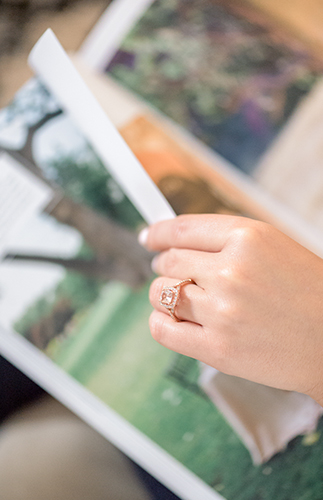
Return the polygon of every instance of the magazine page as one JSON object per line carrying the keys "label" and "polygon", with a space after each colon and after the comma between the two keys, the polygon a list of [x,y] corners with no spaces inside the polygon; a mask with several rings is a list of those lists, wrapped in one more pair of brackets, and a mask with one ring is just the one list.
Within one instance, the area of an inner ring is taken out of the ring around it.
{"label": "magazine page", "polygon": [[[148,320],[151,309],[148,298],[148,288],[153,275],[150,267],[151,255],[137,244],[137,234],[146,222],[100,159],[91,144],[48,88],[37,77],[20,90],[11,106],[1,112],[0,145],[2,151],[19,163],[16,168],[28,178],[34,205],[30,211],[26,194],[26,208],[29,214],[3,247],[0,268],[0,314],[1,318],[0,353],[83,418],[137,462],[183,498],[220,498],[203,478],[203,464],[194,465],[202,436],[195,442],[190,437],[192,422],[185,406],[198,404],[206,412],[207,404],[202,395],[189,392],[183,399],[185,403],[178,412],[182,389],[173,389],[174,382],[166,375],[174,354],[159,346],[149,335]],[[65,80],[65,85],[74,85],[71,75],[54,57],[55,49],[51,54],[57,80]],[[164,217],[174,213],[159,192]],[[116,137],[106,129],[102,132],[111,149]],[[154,197],[149,195],[149,186],[156,188],[145,173],[145,192],[148,201]],[[46,198],[36,190],[39,182],[50,195]],[[86,116],[91,123],[97,123],[95,113]],[[181,421],[173,433],[171,422]],[[192,367],[195,377],[196,365],[195,360]],[[42,49],[47,50],[46,37]],[[215,412],[215,421],[222,418]],[[129,169],[137,168],[128,162]],[[87,107],[85,98],[80,101]]]}
{"label": "magazine page", "polygon": [[40,180],[36,179],[28,171],[26,172],[14,158],[2,151],[0,154],[0,251],[0,260],[6,252],[6,248],[14,238],[16,234],[23,230],[25,223],[34,213],[36,213],[49,203],[52,197],[52,189]]}
{"label": "magazine page", "polygon": [[289,15],[275,3],[252,0],[244,2],[223,0],[211,3],[205,0],[190,2],[183,0],[152,0],[144,9],[140,4],[136,15],[131,11],[123,24],[132,25],[126,34],[123,28],[117,35],[104,28],[113,23],[116,27],[120,22],[119,9],[125,10],[126,0],[115,0],[82,48],[80,53],[88,65],[111,76],[169,117],[231,163],[231,167],[239,169],[256,180],[265,190],[322,231],[323,227],[322,209],[317,200],[323,185],[321,143],[323,138],[320,123],[323,107],[321,78],[323,61],[313,41],[315,30],[309,40],[309,24],[302,11],[311,12],[315,21],[315,4],[310,6],[303,0],[293,7],[293,17]]}
{"label": "magazine page", "polygon": [[[79,87],[74,68],[60,49],[56,53],[57,41],[48,33],[32,54],[32,63],[42,78],[29,83],[1,118],[0,147],[9,154],[19,155],[21,166],[49,185],[53,195],[48,205],[32,217],[6,249],[0,270],[1,301],[9,294],[8,282],[15,285],[15,293],[24,295],[26,301],[9,318],[4,306],[0,315],[6,318],[0,332],[0,347],[3,354],[184,499],[255,499],[265,491],[273,492],[271,498],[278,498],[289,478],[303,478],[305,468],[319,472],[316,458],[321,449],[318,421],[322,409],[308,397],[267,388],[225,376],[193,359],[180,356],[163,348],[150,337],[148,319],[151,310],[147,291],[152,277],[149,264],[151,257],[137,246],[135,235],[144,222],[116,179],[111,177],[98,153],[102,144],[96,144],[97,133],[88,136],[86,126],[101,123],[95,112],[96,106],[88,107],[83,84]],[[140,119],[122,127],[123,136],[159,185],[165,176],[167,182],[160,184],[171,201],[180,202],[177,211],[214,211],[252,214],[243,203],[243,195],[238,201],[229,189],[214,190],[214,184],[198,177],[197,158],[191,156],[157,125]],[[10,143],[10,127],[19,129],[20,144]],[[300,498],[305,489],[296,480],[292,498]],[[33,281],[33,291],[19,286],[24,272],[27,283]],[[165,169],[161,178],[155,163],[158,157]],[[103,138],[109,145],[109,132],[102,131]],[[210,205],[197,206],[201,199]],[[85,114],[78,109],[83,106],[88,109]]]}
{"label": "magazine page", "polygon": [[[131,92],[108,75],[99,73],[88,68],[79,54],[73,56],[73,61],[82,76],[104,109],[149,175],[178,213],[197,211],[213,211],[214,207],[202,203],[206,196],[197,193],[197,183],[194,181],[194,199],[200,202],[185,207],[178,204],[183,197],[184,184],[175,187],[165,179],[166,173],[175,172],[180,164],[179,174],[206,181],[209,190],[213,191],[218,198],[225,201],[224,205],[234,211],[272,224],[318,255],[323,257],[323,247],[321,231],[289,207],[273,198],[267,191],[250,177],[235,169],[222,157],[207,147],[203,143]],[[220,203],[216,211],[226,211]],[[192,200],[193,196],[192,191],[188,196]]]}

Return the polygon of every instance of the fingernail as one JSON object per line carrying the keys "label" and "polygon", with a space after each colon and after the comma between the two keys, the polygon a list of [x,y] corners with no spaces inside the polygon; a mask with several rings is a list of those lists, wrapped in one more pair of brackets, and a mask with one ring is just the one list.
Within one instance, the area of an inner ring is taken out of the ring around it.
{"label": "fingernail", "polygon": [[158,256],[157,255],[152,259],[151,264],[151,269],[152,269],[154,273],[158,274],[157,267]]}
{"label": "fingernail", "polygon": [[149,229],[150,228],[146,227],[145,228],[141,230],[138,236],[138,241],[140,244],[141,245],[145,247],[146,246],[148,237]]}

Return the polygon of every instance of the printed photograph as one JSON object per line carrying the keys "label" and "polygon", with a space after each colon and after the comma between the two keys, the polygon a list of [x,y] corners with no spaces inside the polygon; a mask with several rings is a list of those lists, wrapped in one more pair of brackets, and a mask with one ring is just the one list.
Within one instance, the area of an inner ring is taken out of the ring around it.
{"label": "printed photograph", "polygon": [[[11,105],[0,113],[0,150],[18,161],[26,171],[51,187],[53,195],[50,205],[29,221],[4,254],[0,266],[0,321],[4,327],[15,330],[44,352],[59,366],[105,403],[174,457],[227,500],[319,500],[323,494],[323,423],[318,405],[303,395],[268,388],[223,374],[195,360],[165,349],[152,339],[147,325],[151,309],[148,298],[148,288],[153,276],[150,265],[152,256],[137,244],[137,233],[146,224],[84,138],[41,83],[35,78],[23,88]],[[139,116],[120,131],[145,168],[178,213],[244,213],[244,206],[218,182],[199,176],[199,161],[182,149],[169,134],[146,116]]]}
{"label": "printed photograph", "polygon": [[260,10],[244,2],[219,0],[155,0],[124,39],[111,61],[107,64],[106,72],[171,118],[237,167],[251,175],[260,159],[279,133],[301,101],[310,91],[322,72],[323,63],[291,32],[284,31],[279,22],[273,22],[269,16],[262,15]]}

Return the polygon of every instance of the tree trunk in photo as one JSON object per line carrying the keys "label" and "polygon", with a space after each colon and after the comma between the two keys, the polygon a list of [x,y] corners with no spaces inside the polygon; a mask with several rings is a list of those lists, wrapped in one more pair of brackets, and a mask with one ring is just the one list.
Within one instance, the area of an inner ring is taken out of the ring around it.
{"label": "tree trunk in photo", "polygon": [[34,262],[51,264],[63,266],[66,270],[80,273],[85,276],[106,281],[112,281],[114,280],[121,281],[131,287],[135,288],[145,283],[151,274],[150,267],[146,272],[138,273],[136,269],[131,269],[121,261],[117,261],[111,258],[100,262],[95,259],[88,259],[74,258],[68,259],[52,256],[32,254],[22,254],[10,253],[5,256],[5,260],[14,261]]}
{"label": "tree trunk in photo", "polygon": [[117,280],[135,288],[142,286],[152,276],[151,265],[151,254],[139,245],[135,233],[117,224],[105,216],[98,213],[88,206],[78,203],[58,192],[56,197],[45,210],[59,222],[75,229],[81,233],[85,241],[93,251],[95,255],[94,259],[87,260],[80,258],[65,259],[52,256],[19,254],[12,252],[5,257],[7,259],[44,262],[60,265],[69,270],[73,270],[82,274],[104,280]]}
{"label": "tree trunk in photo", "polygon": [[53,119],[61,115],[64,113],[60,109],[50,113],[48,113],[39,120],[39,121],[34,124],[29,126],[28,129],[26,139],[23,147],[18,150],[9,148],[4,146],[0,144],[0,153],[7,153],[17,161],[22,164],[25,168],[31,172],[47,184],[51,185],[48,181],[44,176],[41,168],[39,168],[34,159],[32,150],[33,140],[36,132],[48,122]]}
{"label": "tree trunk in photo", "polygon": [[[28,127],[25,143],[19,151],[0,145],[0,151],[9,154],[27,169],[53,189],[53,199],[45,210],[59,222],[74,228],[81,233],[85,241],[91,248],[95,255],[94,263],[81,266],[77,270],[86,274],[94,273],[105,279],[113,279],[121,281],[133,287],[137,287],[145,283],[152,275],[150,264],[151,255],[138,244],[135,233],[115,223],[108,217],[100,214],[85,204],[79,203],[64,195],[60,188],[46,179],[40,167],[36,164],[33,154],[33,140],[37,131],[43,127],[46,123],[62,114],[61,109],[48,113],[34,124]],[[66,269],[70,268],[72,264],[65,261]],[[62,259],[61,265],[65,266]]]}
{"label": "tree trunk in photo", "polygon": [[136,233],[117,224],[107,217],[98,213],[94,210],[86,205],[78,203],[63,195],[54,208],[48,207],[48,213],[60,222],[74,228],[80,232],[86,242],[94,251],[97,263],[102,266],[102,270],[110,261],[108,274],[121,281],[128,283],[132,283],[132,286],[139,286],[145,282],[152,274],[150,264],[152,255],[138,244]]}

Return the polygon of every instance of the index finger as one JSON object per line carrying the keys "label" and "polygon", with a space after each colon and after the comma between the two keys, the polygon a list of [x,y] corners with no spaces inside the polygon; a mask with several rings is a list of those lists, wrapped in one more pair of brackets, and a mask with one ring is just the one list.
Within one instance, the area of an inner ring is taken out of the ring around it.
{"label": "index finger", "polygon": [[152,251],[162,251],[171,248],[176,248],[197,249],[203,251],[214,252],[221,251],[230,235],[233,229],[246,225],[246,218],[237,216],[214,214],[192,215],[181,215],[173,219],[159,222],[142,231],[139,236],[140,243],[148,249]]}

